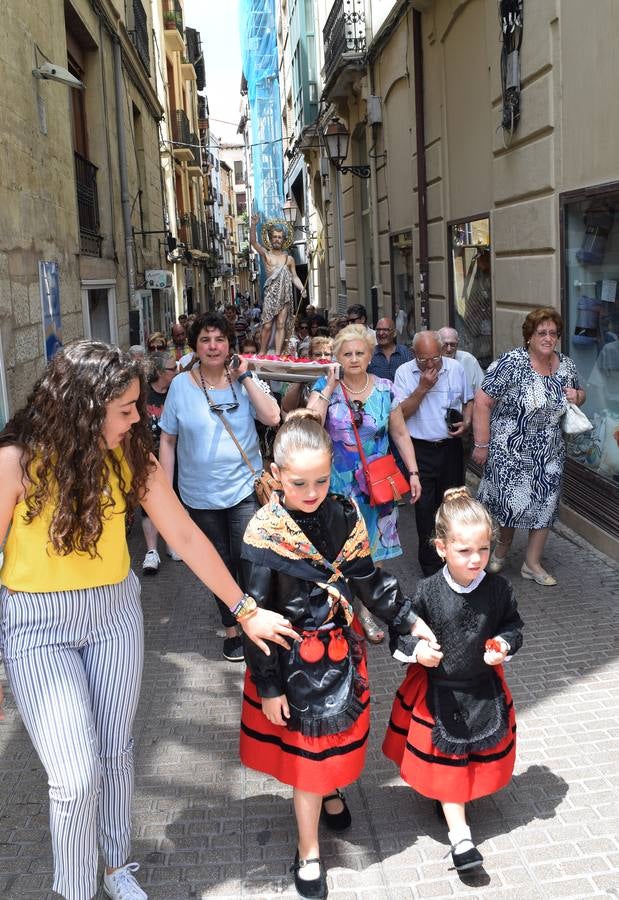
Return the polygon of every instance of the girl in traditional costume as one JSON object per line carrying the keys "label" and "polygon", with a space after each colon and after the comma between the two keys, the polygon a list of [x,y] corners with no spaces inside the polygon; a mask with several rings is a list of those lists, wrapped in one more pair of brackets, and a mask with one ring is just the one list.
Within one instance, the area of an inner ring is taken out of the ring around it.
{"label": "girl in traditional costume", "polygon": [[282,493],[275,492],[269,504],[258,511],[248,525],[242,549],[247,587],[259,606],[284,612],[303,639],[289,652],[280,653],[275,644],[269,657],[245,647],[248,669],[244,690],[240,745],[241,762],[292,786],[299,837],[293,868],[296,888],[301,897],[322,898],[327,896],[326,873],[319,856],[318,827],[321,816],[325,825],[338,832],[350,826],[351,816],[339,788],[356,780],[363,769],[369,730],[369,691],[362,633],[352,610],[353,591],[373,613],[390,625],[396,634],[434,637],[413,611],[411,601],[402,595],[396,579],[373,565],[366,526],[353,500],[329,494],[332,447],[330,437],[310,410],[297,410],[291,413],[275,438],[273,473],[281,483]]}
{"label": "girl in traditional costume", "polygon": [[412,662],[395,698],[382,751],[399,766],[403,779],[418,792],[437,801],[437,813],[447,821],[453,864],[458,871],[478,868],[484,860],[472,841],[465,813],[466,802],[495,792],[509,784],[514,767],[516,730],[513,702],[503,674],[502,662],[522,646],[522,624],[511,585],[500,575],[486,573],[492,534],[492,522],[486,509],[463,487],[447,490],[435,520],[435,548],[445,563],[442,570],[420,582],[413,602],[415,610],[436,634],[436,643],[391,632],[391,648],[395,659]]}

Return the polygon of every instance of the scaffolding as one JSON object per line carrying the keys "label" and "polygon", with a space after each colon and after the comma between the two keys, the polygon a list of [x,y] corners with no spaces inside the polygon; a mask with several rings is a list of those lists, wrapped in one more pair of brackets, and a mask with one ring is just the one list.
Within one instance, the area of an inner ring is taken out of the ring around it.
{"label": "scaffolding", "polygon": [[251,129],[253,184],[256,212],[261,213],[263,219],[281,218],[284,199],[283,188],[283,167],[281,117],[279,91],[275,4],[274,0],[240,0],[239,17],[241,23],[241,46],[243,70],[247,84],[248,97],[251,114]]}

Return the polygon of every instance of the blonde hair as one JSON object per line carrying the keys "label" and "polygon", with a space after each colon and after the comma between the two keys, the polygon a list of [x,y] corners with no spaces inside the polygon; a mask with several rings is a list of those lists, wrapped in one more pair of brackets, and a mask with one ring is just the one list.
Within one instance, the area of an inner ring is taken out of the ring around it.
{"label": "blonde hair", "polygon": [[435,538],[447,542],[450,532],[454,525],[473,527],[486,526],[491,538],[494,533],[494,525],[489,513],[483,505],[472,497],[469,491],[465,486],[447,489],[444,493],[443,500],[435,516]]}
{"label": "blonde hair", "polygon": [[319,415],[313,410],[301,408],[290,412],[285,421],[279,429],[273,444],[273,456],[275,464],[280,468],[284,468],[289,464],[291,456],[296,452],[307,450],[322,452],[327,452],[331,457],[333,450],[331,438],[322,425]]}
{"label": "blonde hair", "polygon": [[333,351],[333,339],[330,337],[320,335],[315,337],[310,340],[310,354],[312,355],[319,352],[324,354],[325,347],[327,351],[326,355],[331,356]]}
{"label": "blonde hair", "polygon": [[333,341],[333,355],[337,358],[343,344],[347,342],[358,341],[364,341],[366,344],[370,353],[373,353],[376,343],[375,335],[363,325],[357,324],[350,324],[338,332]]}

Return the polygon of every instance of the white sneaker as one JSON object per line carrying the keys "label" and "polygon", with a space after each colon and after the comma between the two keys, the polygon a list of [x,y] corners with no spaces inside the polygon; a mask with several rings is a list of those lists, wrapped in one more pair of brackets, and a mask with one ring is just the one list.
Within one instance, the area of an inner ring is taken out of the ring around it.
{"label": "white sneaker", "polygon": [[170,546],[167,546],[167,554],[172,560],[177,561],[182,561],[182,557],[177,554]]}
{"label": "white sneaker", "polygon": [[148,896],[139,885],[132,873],[139,869],[139,864],[135,863],[129,863],[110,874],[104,874],[103,884],[105,893],[113,900],[147,900]]}
{"label": "white sneaker", "polygon": [[143,575],[154,575],[158,573],[161,561],[158,552],[155,550],[149,550],[146,554],[142,566]]}

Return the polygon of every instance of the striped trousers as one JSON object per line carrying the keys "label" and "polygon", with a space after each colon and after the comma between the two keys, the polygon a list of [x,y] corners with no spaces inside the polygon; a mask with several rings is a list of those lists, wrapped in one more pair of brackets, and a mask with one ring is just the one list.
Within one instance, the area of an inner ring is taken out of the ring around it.
{"label": "striped trousers", "polygon": [[133,786],[133,744],[131,732],[139,695],[143,660],[143,628],[139,581],[132,571],[122,583],[89,589],[46,593],[11,592],[0,588],[1,617],[0,622],[7,678],[21,716],[49,779],[50,825],[54,858],[54,890],[67,900],[90,900],[97,892],[98,843],[107,867],[124,866],[130,851],[130,814]]}

